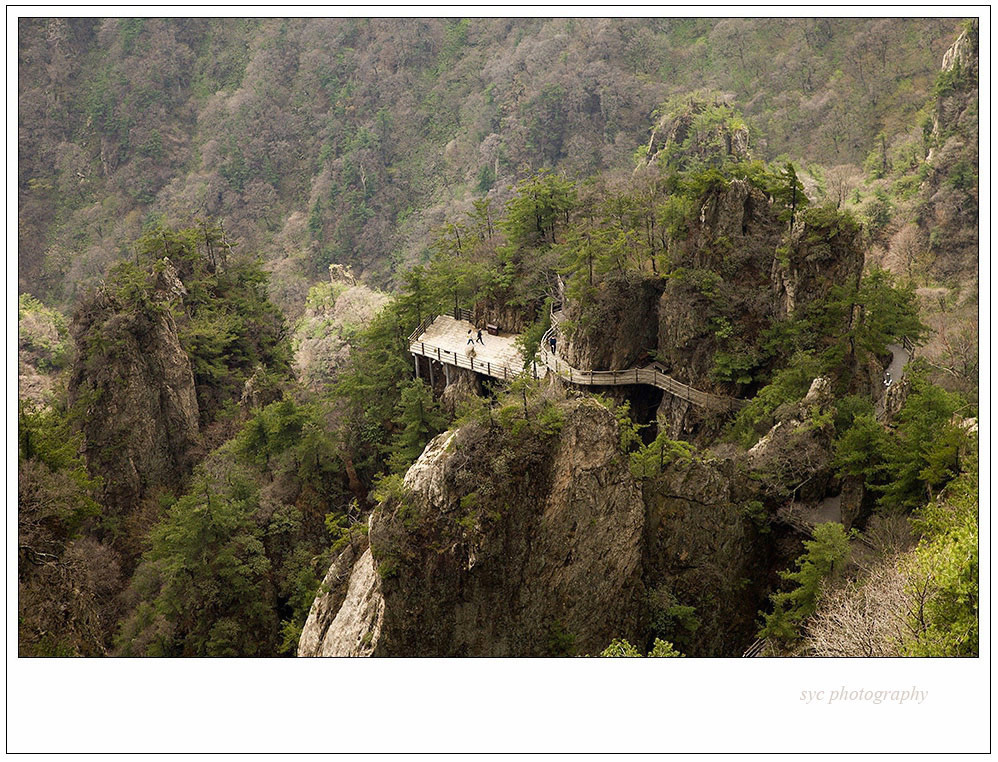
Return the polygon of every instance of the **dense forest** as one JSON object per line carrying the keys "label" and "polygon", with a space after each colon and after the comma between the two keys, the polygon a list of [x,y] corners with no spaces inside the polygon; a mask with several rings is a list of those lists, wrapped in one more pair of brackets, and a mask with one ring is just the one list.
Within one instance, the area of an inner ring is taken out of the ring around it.
{"label": "dense forest", "polygon": [[[18,653],[23,656],[258,656],[303,655],[478,656],[969,656],[978,654],[978,25],[973,19],[821,19],[82,19],[20,19],[18,26]],[[452,314],[515,336],[525,372],[506,381],[410,354],[410,334],[432,316]],[[678,383],[733,404],[716,411],[651,385],[582,386],[542,370],[552,332],[561,361],[586,373],[655,367]]]}

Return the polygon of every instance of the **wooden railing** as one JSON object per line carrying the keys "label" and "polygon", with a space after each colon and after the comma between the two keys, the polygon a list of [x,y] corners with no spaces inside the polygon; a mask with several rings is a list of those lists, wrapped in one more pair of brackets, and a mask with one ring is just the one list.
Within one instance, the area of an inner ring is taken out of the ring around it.
{"label": "wooden railing", "polygon": [[743,658],[751,658],[763,656],[765,652],[769,651],[770,649],[768,640],[760,638],[753,642],[743,654]]}
{"label": "wooden railing", "polygon": [[[569,383],[590,386],[615,386],[641,384],[654,386],[678,398],[704,408],[723,412],[736,411],[748,404],[748,400],[712,394],[698,390],[666,374],[653,364],[642,368],[602,371],[580,370],[569,365],[549,349],[551,337],[555,335],[564,316],[560,303],[551,307],[551,326],[542,338],[538,353],[541,366]],[[438,315],[430,315],[419,323],[409,337],[411,353],[503,380],[510,380],[528,371],[523,368],[501,365],[485,361],[476,361],[474,357],[416,340],[435,320]],[[901,341],[911,360],[914,356],[915,346],[905,335]],[[461,308],[454,313],[455,319],[470,320],[471,311]],[[537,378],[537,363],[533,362],[530,372]]]}
{"label": "wooden railing", "polygon": [[415,355],[421,355],[441,363],[467,369],[477,373],[506,381],[512,380],[525,373],[531,373],[535,379],[537,375],[536,362],[530,369],[518,368],[486,361],[478,360],[474,357],[463,353],[445,349],[432,344],[420,341],[412,341],[410,345],[410,352]]}
{"label": "wooden railing", "polygon": [[[683,383],[664,373],[655,365],[639,368],[603,371],[585,371],[570,366],[550,350],[550,339],[556,332],[563,316],[560,304],[551,308],[552,325],[542,338],[538,353],[539,365],[571,384],[590,386],[618,386],[640,384],[655,386],[672,395],[698,406],[722,412],[735,411],[746,405],[748,401],[703,392]],[[536,379],[538,362],[533,362],[529,370],[477,360],[472,356],[417,340],[436,319],[437,315],[431,315],[421,322],[409,337],[411,353],[503,380],[511,380],[529,371]],[[468,314],[466,310],[461,312],[462,316]]]}
{"label": "wooden railing", "polygon": [[664,373],[653,365],[642,368],[602,371],[585,371],[570,366],[549,349],[551,337],[555,334],[563,318],[563,314],[560,305],[553,305],[551,313],[552,325],[542,338],[539,355],[542,364],[557,376],[574,384],[583,385],[614,386],[637,384],[652,385],[676,397],[702,407],[723,412],[739,410],[746,405],[748,401],[703,392],[683,383]]}
{"label": "wooden railing", "polygon": [[437,314],[433,314],[425,318],[418,324],[416,328],[409,336],[409,341],[410,345],[423,333],[424,333],[437,317]]}

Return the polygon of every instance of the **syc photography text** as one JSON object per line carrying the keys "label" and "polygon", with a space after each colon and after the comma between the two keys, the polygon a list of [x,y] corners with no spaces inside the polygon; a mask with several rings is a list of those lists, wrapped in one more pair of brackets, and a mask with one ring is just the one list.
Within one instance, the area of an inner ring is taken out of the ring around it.
{"label": "syc photography text", "polygon": [[800,701],[806,704],[829,704],[844,702],[867,702],[875,704],[890,703],[901,705],[914,703],[921,704],[927,698],[928,690],[920,690],[913,686],[909,689],[894,690],[850,689],[843,687],[827,690],[800,690]]}

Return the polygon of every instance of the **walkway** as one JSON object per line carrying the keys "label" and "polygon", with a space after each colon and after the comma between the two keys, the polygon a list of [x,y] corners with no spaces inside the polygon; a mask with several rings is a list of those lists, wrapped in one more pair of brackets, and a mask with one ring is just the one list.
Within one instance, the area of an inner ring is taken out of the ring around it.
{"label": "walkway", "polygon": [[640,384],[655,386],[672,395],[698,406],[723,412],[741,409],[748,401],[711,394],[697,390],[669,376],[655,363],[645,367],[606,371],[590,371],[574,368],[550,350],[550,339],[557,331],[562,318],[561,308],[552,310],[552,327],[543,336],[536,360],[529,369],[524,369],[523,356],[515,342],[518,336],[509,334],[483,335],[484,344],[467,345],[467,332],[470,328],[475,336],[477,329],[466,319],[467,313],[462,311],[460,321],[449,315],[430,316],[420,324],[410,337],[410,352],[414,355],[427,357],[442,364],[456,366],[506,381],[529,371],[535,377],[545,370],[572,384],[588,386],[618,386]]}
{"label": "walkway", "polygon": [[885,388],[884,393],[875,405],[875,414],[878,420],[882,420],[886,412],[889,389],[904,379],[906,365],[915,357],[915,347],[906,335],[899,343],[892,343],[887,345],[887,349],[892,353],[891,361],[883,376],[883,381]]}
{"label": "walkway", "polygon": [[[510,380],[526,372],[536,377],[545,370],[572,384],[588,386],[618,386],[640,384],[654,386],[673,396],[701,407],[720,412],[735,412],[748,404],[748,400],[716,395],[698,390],[666,374],[657,362],[641,368],[602,371],[580,370],[566,363],[557,353],[550,350],[550,339],[558,333],[563,316],[562,307],[556,306],[551,312],[552,325],[542,338],[536,359],[529,369],[525,369],[523,356],[516,343],[517,335],[502,332],[498,335],[483,334],[483,343],[467,344],[468,330],[477,337],[477,328],[468,319],[471,315],[465,310],[459,311],[460,319],[448,315],[428,316],[409,337],[411,354],[424,356],[445,365],[460,367],[498,379]],[[900,344],[891,344],[892,360],[889,370],[893,384],[903,378],[904,368],[914,354],[914,347],[905,336]]]}
{"label": "walkway", "polygon": [[[911,359],[912,354],[907,347],[900,344],[888,344],[887,348],[892,354],[892,359],[886,372],[890,374],[889,377],[892,383],[899,381],[903,378],[904,368]],[[885,381],[887,377],[885,374]]]}
{"label": "walkway", "polygon": [[552,312],[552,327],[544,334],[539,351],[540,360],[548,370],[573,384],[607,386],[642,384],[654,386],[674,396],[698,406],[722,412],[736,411],[748,404],[747,400],[711,394],[696,389],[664,373],[660,365],[653,363],[643,368],[603,371],[583,371],[570,366],[550,350],[550,339],[557,331],[563,317],[562,308],[556,307]]}

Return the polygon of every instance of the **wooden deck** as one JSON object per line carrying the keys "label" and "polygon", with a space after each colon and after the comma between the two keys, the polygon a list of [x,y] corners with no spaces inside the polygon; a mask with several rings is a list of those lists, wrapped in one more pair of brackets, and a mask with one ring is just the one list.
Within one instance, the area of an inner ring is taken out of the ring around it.
{"label": "wooden deck", "polygon": [[[463,368],[498,379],[509,380],[525,373],[523,355],[515,342],[519,335],[506,333],[495,336],[483,332],[482,343],[477,342],[477,328],[465,318],[459,320],[450,315],[427,317],[410,337],[410,352],[414,355],[424,356],[440,363]],[[474,343],[468,343],[470,329]],[[535,372],[532,366],[530,372]]]}

